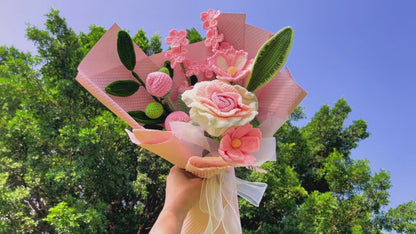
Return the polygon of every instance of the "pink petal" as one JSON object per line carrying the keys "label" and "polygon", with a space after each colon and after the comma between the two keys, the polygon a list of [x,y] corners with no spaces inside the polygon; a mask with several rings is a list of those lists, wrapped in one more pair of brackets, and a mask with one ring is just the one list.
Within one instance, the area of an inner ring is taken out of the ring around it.
{"label": "pink petal", "polygon": [[240,70],[244,68],[246,64],[248,59],[247,58],[248,54],[244,51],[240,50],[241,51],[237,51],[232,62],[233,66],[234,66],[238,69],[236,70]]}
{"label": "pink petal", "polygon": [[240,139],[242,143],[239,149],[246,152],[255,152],[259,151],[260,145],[260,140],[258,137],[250,136],[248,137],[244,137]]}
{"label": "pink petal", "polygon": [[181,37],[185,38],[187,35],[187,31],[183,30],[180,30],[177,35],[177,37]]}
{"label": "pink petal", "polygon": [[259,128],[252,128],[248,134],[245,136],[255,136],[260,138],[260,139],[262,138],[262,134]]}
{"label": "pink petal", "polygon": [[220,145],[220,149],[224,151],[227,151],[232,149],[231,142],[232,141],[230,136],[229,135],[225,135],[221,140]]}
{"label": "pink petal", "polygon": [[216,61],[216,65],[222,70],[226,72],[229,66],[227,62],[227,59],[222,56],[217,56]]}
{"label": "pink petal", "polygon": [[242,160],[245,156],[245,152],[244,154],[241,150],[232,148],[226,152],[228,156],[232,159],[237,161]]}
{"label": "pink petal", "polygon": [[166,44],[170,44],[169,45],[173,42],[173,37],[167,37],[165,40]]}
{"label": "pink petal", "polygon": [[252,128],[253,127],[249,124],[248,124],[241,126],[237,127],[233,133],[232,134],[232,138],[239,138],[239,139],[243,137],[247,134],[249,133],[249,132]]}
{"label": "pink petal", "polygon": [[179,32],[175,29],[171,29],[173,30],[170,30],[169,35],[171,37],[176,37],[176,36],[178,33]]}
{"label": "pink petal", "polygon": [[235,130],[236,127],[231,127],[229,128],[224,132],[222,136],[223,136],[223,137],[227,135],[231,135]]}
{"label": "pink petal", "polygon": [[208,12],[202,12],[201,15],[201,19],[202,21],[206,21],[209,16]]}

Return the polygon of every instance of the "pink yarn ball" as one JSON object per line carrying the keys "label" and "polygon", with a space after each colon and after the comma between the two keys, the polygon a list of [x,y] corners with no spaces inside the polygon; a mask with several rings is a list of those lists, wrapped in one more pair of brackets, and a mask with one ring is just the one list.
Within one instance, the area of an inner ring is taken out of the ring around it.
{"label": "pink yarn ball", "polygon": [[165,120],[165,128],[169,131],[171,131],[170,122],[177,121],[187,122],[191,121],[191,118],[185,112],[181,111],[177,111],[175,112],[171,112],[173,113],[169,114]]}
{"label": "pink yarn ball", "polygon": [[146,81],[146,88],[149,94],[150,94],[157,97],[162,97],[164,96],[171,90],[172,86],[172,80],[169,75],[163,72],[153,72],[148,74]]}

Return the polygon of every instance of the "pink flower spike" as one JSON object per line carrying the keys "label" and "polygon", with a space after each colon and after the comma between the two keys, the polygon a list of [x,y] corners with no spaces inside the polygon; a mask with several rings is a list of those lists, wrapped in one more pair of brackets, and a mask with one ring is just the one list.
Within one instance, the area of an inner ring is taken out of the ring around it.
{"label": "pink flower spike", "polygon": [[190,59],[185,59],[184,62],[185,69],[186,71],[186,75],[187,77],[191,77],[193,75],[197,76],[198,75],[200,71],[199,64],[198,62],[189,60]]}
{"label": "pink flower spike", "polygon": [[248,60],[248,53],[242,50],[237,51],[231,48],[225,51],[217,51],[213,56],[208,59],[212,65],[212,69],[217,75],[217,79],[235,83],[245,78],[250,74],[252,65],[252,60]]}
{"label": "pink flower spike", "polygon": [[219,50],[226,51],[230,49],[234,50],[233,46],[226,42],[222,42],[220,46],[219,45]]}
{"label": "pink flower spike", "polygon": [[146,89],[148,92],[150,94],[157,97],[162,97],[164,96],[171,90],[172,86],[172,80],[169,75],[163,72],[152,72],[154,73],[149,73],[146,80]]}
{"label": "pink flower spike", "polygon": [[165,52],[165,57],[169,60],[171,61],[171,67],[175,69],[176,65],[182,63],[185,59],[185,55],[187,52],[187,50],[179,47],[172,47],[171,50]]}
{"label": "pink flower spike", "polygon": [[203,22],[203,28],[205,29],[209,29],[217,26],[218,23],[217,18],[218,18],[220,14],[220,10],[216,11],[212,9],[211,9],[207,11],[209,12],[205,12],[201,13],[201,19]]}
{"label": "pink flower spike", "polygon": [[216,28],[208,30],[207,34],[207,38],[206,38],[205,42],[204,42],[207,47],[211,47],[215,52],[219,47],[219,45],[224,39],[224,35],[222,34],[218,34],[218,32]]}
{"label": "pink flower spike", "polygon": [[222,138],[220,143],[219,152],[223,159],[227,161],[249,165],[254,163],[256,159],[251,153],[259,151],[260,145],[261,135],[261,131],[257,128],[253,128],[251,124],[247,124],[242,126],[230,128],[222,134]]}
{"label": "pink flower spike", "polygon": [[172,48],[175,47],[185,46],[189,44],[189,40],[185,37],[187,37],[187,31],[183,30],[180,30],[179,33],[176,29],[172,29],[169,33],[169,35],[165,40],[166,43],[170,45],[171,45]]}
{"label": "pink flower spike", "polygon": [[171,128],[170,123],[174,121],[178,121],[187,122],[191,121],[191,118],[185,112],[179,111],[175,111],[177,112],[173,112],[166,117],[165,122],[165,126],[168,131],[171,131]]}
{"label": "pink flower spike", "polygon": [[211,67],[212,67],[212,66],[208,60],[207,57],[204,61],[204,64],[201,64],[200,67],[201,72],[203,72],[205,77],[205,78],[210,79],[214,76],[214,74]]}

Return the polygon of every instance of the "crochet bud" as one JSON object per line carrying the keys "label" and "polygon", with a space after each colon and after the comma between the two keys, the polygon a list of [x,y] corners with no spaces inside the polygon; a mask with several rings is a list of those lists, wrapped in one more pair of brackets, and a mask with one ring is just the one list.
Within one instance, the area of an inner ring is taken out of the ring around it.
{"label": "crochet bud", "polygon": [[153,103],[148,104],[145,110],[145,112],[146,116],[152,119],[156,119],[160,117],[163,113],[164,111],[163,107],[160,103],[156,102],[151,102]]}
{"label": "crochet bud", "polygon": [[191,121],[191,119],[189,115],[182,111],[175,111],[168,115],[165,121],[165,124],[166,130],[171,131],[170,123],[174,121],[178,121],[187,122]]}
{"label": "crochet bud", "polygon": [[148,74],[146,81],[146,88],[149,94],[153,95],[151,96],[162,97],[164,96],[171,90],[172,86],[172,80],[169,75],[163,72],[153,72]]}

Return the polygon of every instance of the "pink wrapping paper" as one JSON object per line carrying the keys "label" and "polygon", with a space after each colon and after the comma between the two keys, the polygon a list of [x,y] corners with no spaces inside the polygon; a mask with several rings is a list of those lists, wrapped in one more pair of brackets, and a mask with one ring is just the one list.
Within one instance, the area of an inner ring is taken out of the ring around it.
{"label": "pink wrapping paper", "polygon": [[[144,110],[147,104],[153,101],[150,95],[142,88],[131,97],[118,97],[110,95],[105,92],[105,86],[117,80],[135,80],[130,73],[120,62],[117,52],[117,34],[120,29],[118,25],[114,24],[93,48],[78,67],[79,72],[76,78],[84,87],[108,108],[132,127],[134,132],[127,132],[134,143],[159,155],[179,167],[194,170],[195,174],[208,169],[223,171],[231,165],[222,165],[218,167],[218,162],[195,160],[197,167],[189,160],[193,155],[191,150],[171,132],[145,129],[126,113],[133,110]],[[259,112],[258,119],[264,124],[262,129],[272,129],[264,135],[272,136],[277,129],[306,95],[305,91],[295,83],[288,70],[286,69],[277,75],[275,79],[256,93],[259,100]],[[228,14],[222,13],[219,19],[218,30],[225,35],[225,41],[232,45],[237,49],[243,49],[248,52],[249,58],[254,58],[260,47],[274,34],[265,30],[249,25],[245,23],[245,14]],[[162,53],[147,57],[136,44],[135,46],[137,64],[134,71],[144,80],[148,73],[159,70],[166,59]],[[183,227],[183,233],[202,233],[208,222],[207,214],[202,213],[197,205],[189,213]],[[204,42],[198,42],[188,46],[187,58],[203,63],[203,59],[209,56],[211,52],[210,48],[205,47]],[[176,103],[177,89],[185,79],[178,67],[175,71],[175,77],[171,98]],[[238,211],[238,203],[236,195],[233,206]],[[216,233],[224,233],[221,226]],[[204,79],[202,75],[199,80]]]}

